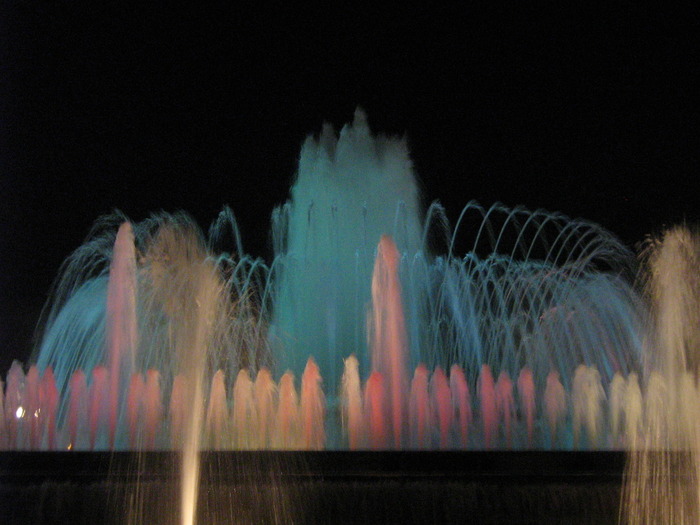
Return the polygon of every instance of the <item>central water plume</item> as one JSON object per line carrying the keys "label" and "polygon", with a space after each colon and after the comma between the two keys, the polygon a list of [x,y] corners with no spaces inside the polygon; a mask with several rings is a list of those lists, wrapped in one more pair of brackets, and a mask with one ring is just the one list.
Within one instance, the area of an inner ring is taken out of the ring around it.
{"label": "central water plume", "polygon": [[375,250],[383,234],[391,235],[397,245],[400,256],[409,259],[423,250],[422,219],[417,186],[405,140],[371,135],[364,112],[357,109],[353,123],[343,127],[338,137],[330,125],[325,125],[318,139],[310,137],[302,145],[297,176],[291,191],[291,201],[273,212],[272,226],[275,254],[273,272],[276,282],[276,297],[271,330],[271,340],[279,368],[292,370],[297,376],[301,374],[309,354],[314,355],[330,391],[337,392],[343,359],[352,354],[357,355],[364,373],[370,368],[365,323],[370,298],[370,283]]}

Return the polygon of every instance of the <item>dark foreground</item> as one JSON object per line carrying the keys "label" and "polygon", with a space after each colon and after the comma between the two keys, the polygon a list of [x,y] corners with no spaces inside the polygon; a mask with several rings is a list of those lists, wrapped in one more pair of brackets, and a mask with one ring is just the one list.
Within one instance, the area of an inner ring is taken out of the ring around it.
{"label": "dark foreground", "polygon": [[[228,452],[203,454],[197,523],[296,523],[300,524],[381,523],[617,523],[625,454],[617,452]],[[176,454],[167,452],[133,453],[54,453],[0,452],[0,523],[148,523],[179,523],[179,478]]]}

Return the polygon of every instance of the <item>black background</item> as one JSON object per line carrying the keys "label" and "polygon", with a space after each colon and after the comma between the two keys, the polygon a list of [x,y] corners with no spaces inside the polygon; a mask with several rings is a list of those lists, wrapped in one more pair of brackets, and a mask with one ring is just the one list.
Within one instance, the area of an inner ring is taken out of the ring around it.
{"label": "black background", "polygon": [[273,12],[242,10],[236,3],[179,10],[165,4],[103,7],[91,2],[49,2],[6,0],[0,11],[0,373],[8,368],[12,358],[28,359],[34,325],[61,261],[82,242],[95,218],[116,208],[138,221],[153,211],[187,209],[205,229],[224,204],[231,205],[239,221],[247,253],[269,258],[269,219],[273,206],[286,200],[302,139],[328,121],[338,128],[351,119],[357,104],[366,110],[373,131],[407,136],[426,204],[440,199],[453,223],[468,200],[554,210],[603,224],[630,246],[667,224],[698,221],[698,145],[695,71],[698,67],[697,20],[685,13],[651,11],[627,1],[605,9],[563,9],[555,2],[503,8],[364,10],[356,6],[306,12],[297,7]]}

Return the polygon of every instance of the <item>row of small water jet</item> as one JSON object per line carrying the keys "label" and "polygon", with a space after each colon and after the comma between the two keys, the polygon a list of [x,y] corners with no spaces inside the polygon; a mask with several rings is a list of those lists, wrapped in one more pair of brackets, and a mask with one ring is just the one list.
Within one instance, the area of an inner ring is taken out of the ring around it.
{"label": "row of small water jet", "polygon": [[357,359],[353,356],[346,359],[341,398],[342,422],[349,449],[389,449],[394,448],[417,449],[511,449],[515,448],[624,449],[635,445],[641,439],[645,409],[653,404],[657,394],[653,382],[648,397],[644,396],[636,372],[626,378],[617,372],[610,383],[605,385],[596,367],[580,365],[575,369],[572,390],[567,392],[561,382],[559,372],[552,370],[547,374],[542,390],[537,387],[532,370],[525,366],[513,380],[504,369],[495,378],[488,364],[482,365],[477,381],[471,386],[461,366],[453,365],[448,374],[437,366],[431,373],[423,363],[415,368],[409,387],[400,400],[408,415],[399,433],[401,441],[397,446],[391,431],[394,417],[390,409],[390,389],[383,374],[376,370],[361,385]]}
{"label": "row of small water jet", "polygon": [[[654,414],[661,394],[667,387],[657,375],[652,375],[644,398],[636,374],[632,373],[627,379],[617,373],[606,389],[596,368],[581,365],[575,370],[573,391],[567,393],[554,370],[548,374],[544,391],[537,390],[531,369],[525,367],[513,381],[505,370],[495,379],[489,366],[484,364],[473,389],[459,365],[452,365],[448,375],[439,367],[430,372],[424,364],[415,369],[408,389],[399,400],[406,409],[406,419],[400,430],[399,447],[411,449],[532,448],[637,448],[644,437],[644,413]],[[252,377],[247,369],[241,369],[230,384],[222,370],[215,372],[205,397],[201,447],[207,449],[319,449],[338,446],[352,450],[397,448],[390,433],[389,391],[383,375],[376,370],[362,383],[355,356],[345,359],[338,418],[343,424],[342,442],[327,442],[333,415],[328,416],[320,372],[312,358],[307,363],[298,391],[292,372],[284,373],[276,383],[266,367]],[[33,365],[26,375],[16,361],[7,376],[7,388],[0,392],[0,448],[28,450],[101,450],[109,447],[109,369],[98,365],[88,376],[80,369],[69,380],[68,416],[62,425],[56,419],[58,399],[54,376],[50,367],[41,375]],[[181,449],[185,444],[188,405],[185,375],[176,375],[170,395],[163,394],[158,370],[133,373],[127,388],[123,428],[117,428],[118,444],[133,450]]]}
{"label": "row of small water jet", "polygon": [[[277,385],[266,368],[260,369],[253,382],[247,369],[240,369],[228,395],[224,374],[220,369],[214,374],[205,399],[201,446],[206,449],[321,449],[325,444],[325,401],[317,368],[310,358],[301,381],[301,392],[296,390],[291,372],[284,374]],[[59,425],[56,416],[58,401],[56,384],[50,367],[40,376],[36,366],[32,366],[25,376],[20,364],[16,361],[8,374],[6,390],[0,388],[0,449],[37,450],[102,450],[113,447],[109,440],[111,430],[108,417],[110,372],[106,367],[96,366],[88,376],[81,369],[75,372],[69,382],[68,414],[64,423]],[[163,396],[159,371],[152,369],[143,374],[138,371],[132,375],[125,393],[127,401],[121,427],[117,429],[118,445],[134,450],[182,449],[185,445],[188,404],[185,400],[193,394],[187,390],[187,378],[183,375],[176,375],[170,395]]]}

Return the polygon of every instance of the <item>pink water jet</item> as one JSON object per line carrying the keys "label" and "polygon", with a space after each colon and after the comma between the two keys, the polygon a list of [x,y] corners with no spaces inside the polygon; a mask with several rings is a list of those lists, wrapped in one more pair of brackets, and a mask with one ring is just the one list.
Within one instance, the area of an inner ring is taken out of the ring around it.
{"label": "pink water jet", "polygon": [[523,367],[518,377],[517,386],[521,412],[525,418],[527,430],[527,444],[530,448],[533,444],[534,432],[534,425],[536,408],[535,387],[533,373],[529,367]]}
{"label": "pink water jet", "polygon": [[385,449],[388,444],[388,433],[385,386],[382,374],[377,371],[373,371],[370,375],[365,385],[365,390],[364,395],[365,405],[364,410],[367,418],[367,422],[369,438],[369,447],[375,450]]}
{"label": "pink water jet", "polygon": [[158,370],[152,369],[146,371],[146,380],[143,403],[144,409],[144,430],[143,447],[147,450],[152,450],[156,448],[156,440],[159,433],[163,415],[163,408],[161,399],[160,374]]}
{"label": "pink water jet", "polygon": [[496,398],[496,390],[492,373],[489,365],[484,364],[481,368],[481,372],[479,376],[477,387],[481,409],[481,415],[483,427],[484,444],[485,448],[490,449],[494,447],[494,440],[498,431],[498,412]]}
{"label": "pink water jet", "polygon": [[495,388],[496,398],[496,409],[498,414],[498,418],[503,422],[503,428],[507,447],[510,448],[512,445],[512,422],[515,416],[515,405],[513,397],[513,385],[507,372],[503,370],[499,375]]}
{"label": "pink water jet", "polygon": [[6,450],[8,448],[7,439],[7,435],[5,419],[4,388],[4,384],[1,378],[0,380],[0,451]]}
{"label": "pink water jet", "polygon": [[257,418],[257,447],[265,449],[270,447],[272,443],[275,420],[275,406],[277,402],[277,386],[274,381],[270,372],[267,368],[261,368],[258,372],[254,383],[255,411]]}
{"label": "pink water jet", "polygon": [[109,393],[109,370],[103,366],[96,366],[92,372],[92,381],[89,391],[89,406],[88,411],[89,415],[90,445],[91,449],[95,449],[97,443],[101,442],[102,437],[104,433],[109,431],[108,425],[111,412]]}
{"label": "pink water jet", "polygon": [[137,341],[136,298],[136,263],[133,231],[130,222],[123,222],[119,228],[114,245],[107,291],[107,318],[106,335],[110,374],[109,397],[109,446],[113,449],[119,414],[121,393],[126,385],[122,384],[122,375],[128,378],[134,366],[134,357]]}
{"label": "pink water jet", "polygon": [[294,449],[300,447],[300,420],[298,395],[294,386],[294,376],[292,372],[286,371],[282,376],[279,382],[278,407],[277,408],[273,447],[280,449]]}
{"label": "pink water jet", "polygon": [[439,431],[439,448],[444,449],[450,447],[450,435],[453,422],[453,408],[451,400],[451,393],[448,380],[442,368],[436,367],[432,375],[430,385],[431,404],[434,408],[434,417],[437,421],[437,427]]}
{"label": "pink water jet", "polygon": [[452,405],[456,415],[455,419],[458,423],[459,444],[462,448],[466,448],[468,444],[469,434],[469,430],[472,420],[471,396],[466,378],[461,367],[455,364],[450,368],[450,386]]}
{"label": "pink water jet", "polygon": [[88,418],[88,412],[89,400],[86,374],[78,368],[73,374],[69,382],[69,387],[70,395],[68,409],[68,448],[78,450],[86,448],[88,444],[86,438],[90,432],[90,424]]}
{"label": "pink water jet", "polygon": [[135,372],[132,376],[129,386],[126,404],[126,415],[129,434],[129,444],[132,449],[138,449],[140,439],[139,438],[140,428],[143,417],[143,407],[142,403],[145,387],[145,382],[141,373]]}
{"label": "pink water jet", "polygon": [[226,400],[226,392],[224,372],[220,369],[215,372],[212,380],[209,395],[209,399],[205,424],[207,432],[209,446],[214,449],[221,449],[230,435],[228,406]]}
{"label": "pink water jet", "polygon": [[46,446],[48,450],[53,450],[57,449],[57,438],[56,434],[57,418],[56,420],[59,401],[59,393],[57,389],[52,367],[49,366],[45,369],[41,379],[40,390],[40,404],[42,412],[42,432],[46,437],[47,442]]}
{"label": "pink water jet", "polygon": [[412,381],[409,397],[409,428],[410,442],[412,447],[422,449],[426,449],[430,447],[431,429],[432,417],[429,390],[428,371],[426,366],[421,363],[416,367]]}
{"label": "pink water jet", "polygon": [[26,425],[28,428],[28,436],[30,449],[35,450],[39,449],[41,442],[41,426],[40,381],[38,368],[34,365],[30,367],[26,376],[25,389],[25,398],[24,407],[26,414]]}
{"label": "pink water jet", "polygon": [[252,448],[252,429],[255,418],[255,409],[253,383],[247,369],[241,369],[238,373],[234,384],[232,396],[233,406],[231,419],[233,430],[233,447],[239,449],[247,449]]}
{"label": "pink water jet", "polygon": [[372,314],[373,322],[371,327],[372,339],[371,349],[372,363],[372,370],[381,373],[387,384],[387,402],[389,407],[391,431],[394,448],[401,448],[406,416],[405,393],[408,386],[407,371],[407,340],[398,268],[400,256],[394,241],[388,235],[382,235],[378,246],[372,278]]}
{"label": "pink water jet", "polygon": [[314,360],[310,357],[307,362],[302,378],[301,385],[301,399],[300,403],[303,437],[303,444],[304,448],[314,450],[320,450],[324,448],[325,444],[325,397],[321,388],[322,380],[319,369]]}
{"label": "pink water jet", "polygon": [[364,423],[363,406],[363,402],[359,372],[359,362],[355,356],[351,354],[344,362],[344,372],[342,378],[342,385],[341,402],[342,412],[341,419],[343,427],[348,439],[348,445],[351,450],[355,450],[361,447],[363,442],[363,429]]}

